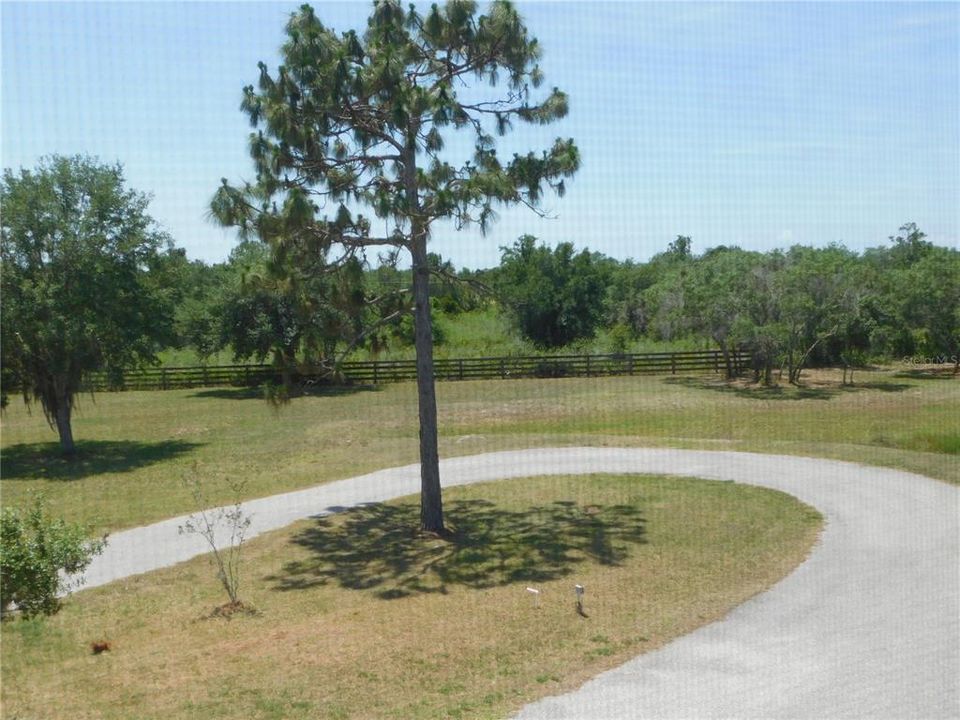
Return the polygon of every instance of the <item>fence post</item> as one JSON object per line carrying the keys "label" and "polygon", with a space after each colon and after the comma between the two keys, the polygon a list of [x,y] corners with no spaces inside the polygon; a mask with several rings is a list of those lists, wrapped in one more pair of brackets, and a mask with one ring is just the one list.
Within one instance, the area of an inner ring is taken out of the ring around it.
{"label": "fence post", "polygon": [[671,374],[676,374],[676,355],[675,353],[671,353]]}
{"label": "fence post", "polygon": [[161,387],[164,391],[168,389],[167,382],[167,372],[166,368],[161,368]]}
{"label": "fence post", "polygon": [[714,351],[713,355],[714,359],[714,365],[715,373],[719,373],[719,351]]}
{"label": "fence post", "polygon": [[463,381],[464,377],[464,365],[462,357],[458,362],[458,368],[459,380]]}
{"label": "fence post", "polygon": [[591,356],[589,355],[590,354],[586,355],[586,376],[589,377],[591,376],[591,364],[590,360]]}
{"label": "fence post", "polygon": [[501,379],[506,379],[506,375],[505,360],[501,358],[500,363],[500,369]]}

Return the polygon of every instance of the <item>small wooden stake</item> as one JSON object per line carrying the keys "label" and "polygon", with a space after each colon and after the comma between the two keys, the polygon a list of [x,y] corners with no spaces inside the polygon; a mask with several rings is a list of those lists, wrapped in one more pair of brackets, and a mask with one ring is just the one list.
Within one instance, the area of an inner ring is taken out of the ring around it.
{"label": "small wooden stake", "polygon": [[540,590],[530,587],[526,587],[526,591],[534,595],[534,607],[539,609],[540,605]]}

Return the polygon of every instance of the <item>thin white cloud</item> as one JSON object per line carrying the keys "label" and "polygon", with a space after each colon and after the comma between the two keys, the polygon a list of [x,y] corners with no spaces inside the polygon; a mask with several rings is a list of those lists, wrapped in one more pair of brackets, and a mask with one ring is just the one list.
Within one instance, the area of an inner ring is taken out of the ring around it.
{"label": "thin white cloud", "polygon": [[919,11],[900,18],[894,23],[897,28],[926,28],[932,26],[951,27],[956,31],[960,12],[957,8],[950,10],[937,10]]}
{"label": "thin white cloud", "polygon": [[746,145],[722,146],[715,148],[715,154],[727,157],[754,157],[794,153],[830,153],[849,152],[858,149],[857,144],[845,142],[841,143],[837,142],[796,140],[797,141],[757,141]]}

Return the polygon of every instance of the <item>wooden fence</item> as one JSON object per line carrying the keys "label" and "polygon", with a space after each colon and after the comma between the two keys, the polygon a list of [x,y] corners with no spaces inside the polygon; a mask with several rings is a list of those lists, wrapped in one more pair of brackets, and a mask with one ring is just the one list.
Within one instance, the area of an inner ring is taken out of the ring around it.
{"label": "wooden fence", "polygon": [[[455,380],[582,377],[651,374],[662,375],[705,371],[719,373],[726,371],[723,355],[718,351],[706,351],[629,354],[531,356],[484,358],[436,359],[434,363],[436,380]],[[224,366],[156,368],[127,372],[121,388],[111,388],[107,376],[93,373],[88,379],[87,389],[96,391],[112,389],[151,390],[222,386],[256,386],[264,383],[280,381],[280,372],[271,365],[222,365]],[[339,370],[345,383],[378,384],[416,379],[415,360],[377,360],[342,363]],[[298,368],[291,373],[295,382],[308,384],[331,382],[329,371],[320,369]],[[750,364],[750,355],[744,352],[733,352],[730,360],[738,373]]]}

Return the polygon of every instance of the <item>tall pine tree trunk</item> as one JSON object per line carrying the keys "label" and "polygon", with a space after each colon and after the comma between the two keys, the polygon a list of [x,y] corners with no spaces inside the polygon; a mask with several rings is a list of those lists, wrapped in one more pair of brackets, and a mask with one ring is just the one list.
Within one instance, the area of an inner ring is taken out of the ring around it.
{"label": "tall pine tree trunk", "polygon": [[421,530],[440,533],[444,531],[438,449],[437,414],[433,358],[433,345],[429,288],[429,271],[426,247],[426,233],[415,228],[410,248],[413,260],[413,280],[415,340],[418,395],[421,474]]}

